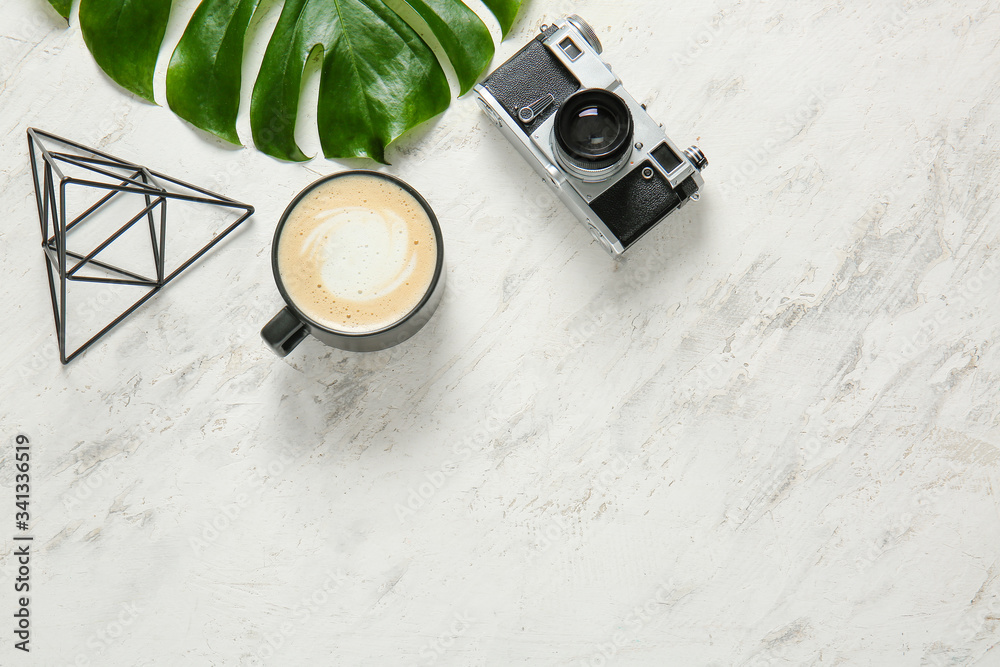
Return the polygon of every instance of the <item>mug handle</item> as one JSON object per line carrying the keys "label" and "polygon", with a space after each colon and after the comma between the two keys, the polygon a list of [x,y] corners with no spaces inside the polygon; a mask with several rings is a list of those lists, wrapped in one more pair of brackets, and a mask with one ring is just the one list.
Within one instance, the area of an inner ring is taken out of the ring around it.
{"label": "mug handle", "polygon": [[262,338],[272,351],[280,357],[286,357],[308,334],[306,327],[287,306],[286,306],[265,325],[261,331]]}

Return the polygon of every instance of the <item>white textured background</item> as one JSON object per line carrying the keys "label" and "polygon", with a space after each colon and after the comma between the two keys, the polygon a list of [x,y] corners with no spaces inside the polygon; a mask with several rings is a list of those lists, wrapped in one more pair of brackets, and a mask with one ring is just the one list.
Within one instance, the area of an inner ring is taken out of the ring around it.
{"label": "white textured background", "polygon": [[[87,54],[75,19],[67,30],[43,0],[5,0],[0,8],[0,416],[0,571],[0,665],[1000,665],[1000,349],[1000,205],[1000,1],[926,0],[892,2],[583,0],[529,1],[496,62],[506,59],[545,23],[574,10],[594,24],[616,71],[680,145],[698,143],[710,159],[702,201],[671,218],[616,264],[564,210],[466,97],[391,148],[389,168],[424,193],[442,220],[449,264],[449,296],[427,328],[404,346],[368,356],[339,352],[309,339],[284,361],[265,350],[257,331],[281,305],[270,274],[269,243],[276,219],[293,194],[320,175],[370,162],[283,164],[250,150],[231,149],[113,86]],[[251,202],[259,212],[246,227],[67,368],[58,363],[24,135],[31,124]],[[32,654],[13,651],[13,437],[21,431],[33,442]],[[302,144],[315,152],[318,142],[308,122],[301,124]]]}

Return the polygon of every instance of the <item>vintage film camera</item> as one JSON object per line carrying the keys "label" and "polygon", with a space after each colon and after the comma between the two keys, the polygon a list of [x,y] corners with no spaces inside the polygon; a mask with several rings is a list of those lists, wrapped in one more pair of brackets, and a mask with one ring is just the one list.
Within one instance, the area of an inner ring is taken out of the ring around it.
{"label": "vintage film camera", "polygon": [[697,197],[704,183],[701,173],[708,161],[696,145],[682,151],[664,133],[660,125],[624,89],[620,81],[600,56],[603,48],[594,30],[576,14],[549,26],[542,26],[543,32],[475,88],[479,103],[492,121],[612,255],[620,255],[669,214]]}

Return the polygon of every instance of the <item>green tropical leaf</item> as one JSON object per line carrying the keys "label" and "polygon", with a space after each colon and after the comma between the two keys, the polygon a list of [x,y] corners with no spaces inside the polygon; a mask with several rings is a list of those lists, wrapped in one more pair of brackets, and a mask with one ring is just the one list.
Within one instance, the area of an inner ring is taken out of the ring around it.
{"label": "green tropical leaf", "polygon": [[172,110],[187,121],[233,143],[240,143],[236,129],[236,122],[239,106],[244,45],[248,25],[260,0],[204,0],[196,10],[170,60],[166,83],[167,101]]}
{"label": "green tropical leaf", "polygon": [[501,26],[504,38],[508,35],[513,25],[523,0],[483,0],[484,3],[497,18]]}
{"label": "green tropical leaf", "polygon": [[[487,67],[496,49],[485,23],[461,0],[283,0],[279,20],[270,38],[252,91],[250,114],[251,128],[256,146],[267,154],[286,160],[308,160],[294,139],[304,71],[311,55],[319,54],[322,61],[317,119],[323,154],[329,158],[368,157],[384,162],[385,147],[407,131],[443,111],[451,101],[449,87],[439,59],[417,31],[428,28],[455,71],[461,94],[466,94]],[[235,128],[242,86],[243,57],[249,24],[261,0],[201,0],[169,61],[167,73],[167,101],[173,111],[194,125],[236,144],[240,142]],[[100,66],[115,82],[153,102],[153,74],[170,14],[172,0],[81,0],[80,21],[85,41]],[[523,0],[483,0],[507,34]],[[412,12],[401,16],[390,5]]]}
{"label": "green tropical leaf", "polygon": [[85,43],[100,67],[118,84],[151,102],[155,102],[153,95],[153,74],[170,13],[171,0],[81,0],[79,18]]}
{"label": "green tropical leaf", "polygon": [[460,94],[464,95],[470,90],[491,60],[495,52],[492,38],[485,24],[461,0],[404,0],[427,24],[439,42],[454,67],[460,86]]}
{"label": "green tropical leaf", "polygon": [[72,0],[49,0],[50,3],[62,17],[68,20],[71,9]]}
{"label": "green tropical leaf", "polygon": [[380,0],[287,0],[265,55],[253,93],[250,114],[255,144],[267,153],[289,160],[309,159],[294,142],[294,126],[298,108],[302,71],[314,47],[325,51],[321,72],[318,115],[321,143],[326,157],[369,157],[384,163],[384,147],[407,130],[445,110],[451,98],[446,77],[432,52],[411,27]]}

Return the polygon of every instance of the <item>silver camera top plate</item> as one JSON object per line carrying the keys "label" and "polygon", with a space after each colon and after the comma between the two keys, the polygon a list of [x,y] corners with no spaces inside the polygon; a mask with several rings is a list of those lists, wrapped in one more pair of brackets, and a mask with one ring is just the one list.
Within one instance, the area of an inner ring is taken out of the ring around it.
{"label": "silver camera top plate", "polygon": [[[597,52],[586,37],[573,22],[566,20],[557,23],[558,30],[542,42],[550,51],[580,82],[582,89],[599,88],[615,93],[628,105],[635,124],[635,140],[629,163],[630,168],[651,158],[651,152],[666,141],[676,156],[685,156],[678,146],[664,135],[661,126],[652,119],[643,105],[634,99],[624,88],[621,81]],[[611,177],[595,182],[585,181],[563,172],[565,182],[578,191],[587,201],[591,201],[629,173],[630,169],[621,169]],[[552,115],[531,135],[531,139],[550,162],[557,163],[554,145],[554,127],[556,116]],[[677,188],[685,179],[700,172],[684,157],[679,165],[667,173],[655,159],[650,160],[657,170],[661,172],[673,188]],[[568,38],[580,53],[571,59],[565,42]]]}
{"label": "silver camera top plate", "polygon": [[[677,208],[694,199],[704,183],[700,170],[708,163],[696,147],[683,151],[665,135],[660,124],[653,120],[642,105],[625,90],[622,83],[601,56],[601,46],[592,29],[580,17],[570,16],[542,29],[542,34],[475,88],[481,108],[513,146],[553,189],[576,217],[587,226],[597,240],[613,255],[618,255]],[[613,93],[624,103],[633,119],[633,137],[629,151],[621,161],[604,169],[581,169],[560,159],[562,151],[557,148],[554,127],[560,115],[552,106],[564,104],[568,89],[578,92],[597,89]],[[629,207],[619,208],[607,195],[630,188],[636,178],[663,184],[652,188],[664,199],[645,200],[636,206],[645,207],[638,215],[648,214],[664,201],[664,212],[628,232],[624,241],[609,225],[610,218],[619,230],[628,229]],[[538,93],[529,97],[523,93],[524,76],[546,71],[546,62],[555,62],[566,77],[552,81],[551,92],[543,84],[552,73],[528,88]],[[548,54],[543,60],[537,55],[539,51]],[[498,101],[498,94],[504,97],[505,103]]]}

